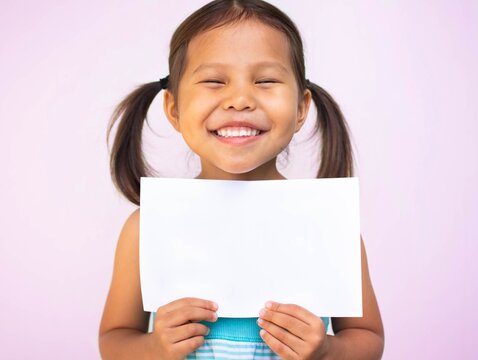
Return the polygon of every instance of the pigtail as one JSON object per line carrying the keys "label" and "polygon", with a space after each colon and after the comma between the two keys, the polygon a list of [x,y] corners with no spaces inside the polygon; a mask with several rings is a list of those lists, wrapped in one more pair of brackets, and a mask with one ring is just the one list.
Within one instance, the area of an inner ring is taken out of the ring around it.
{"label": "pigtail", "polygon": [[137,205],[140,203],[140,177],[145,177],[152,176],[154,171],[148,164],[142,150],[142,131],[149,107],[156,96],[165,86],[167,82],[167,78],[160,81],[148,83],[140,86],[135,90],[124,98],[115,109],[110,120],[107,131],[107,143],[114,124],[120,119],[114,141],[110,156],[110,173],[115,186],[128,200]]}
{"label": "pigtail", "polygon": [[317,120],[315,126],[314,133],[321,132],[321,156],[320,167],[317,174],[317,178],[350,177],[354,176],[353,161],[353,155],[349,135],[349,131],[347,123],[338,105],[328,92],[319,86],[309,81],[307,81],[307,88],[311,91],[313,100],[317,109]]}

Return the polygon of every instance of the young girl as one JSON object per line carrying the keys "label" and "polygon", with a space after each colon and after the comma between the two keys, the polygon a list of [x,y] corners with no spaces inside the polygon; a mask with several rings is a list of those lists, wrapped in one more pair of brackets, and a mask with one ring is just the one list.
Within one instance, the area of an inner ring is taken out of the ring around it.
{"label": "young girl", "polygon": [[[247,180],[286,179],[276,168],[276,157],[287,147],[293,136],[303,126],[312,100],[317,108],[316,131],[321,133],[322,146],[320,167],[317,177],[353,177],[352,155],[346,123],[337,104],[325,90],[305,78],[302,41],[294,23],[276,7],[259,0],[216,0],[204,6],[191,15],[178,27],[171,40],[169,62],[170,75],[158,81],[141,86],[124,99],[115,110],[108,131],[108,136],[116,120],[120,119],[111,155],[111,171],[114,184],[132,202],[139,206],[140,176],[151,176],[151,171],[144,159],[141,148],[141,133],[149,106],[157,94],[164,88],[164,111],[170,123],[181,134],[188,145],[200,157],[201,169],[197,179]],[[217,318],[218,305],[209,299],[182,298],[160,307],[153,316],[153,331],[148,333],[150,314],[143,311],[139,271],[139,208],[127,220],[120,235],[116,252],[113,276],[100,327],[99,342],[102,359],[279,359],[381,359],[384,345],[384,332],[378,307],[369,276],[365,248],[362,242],[363,318],[331,318],[334,337],[326,334],[328,318],[321,318],[299,305],[268,301],[255,318]]]}

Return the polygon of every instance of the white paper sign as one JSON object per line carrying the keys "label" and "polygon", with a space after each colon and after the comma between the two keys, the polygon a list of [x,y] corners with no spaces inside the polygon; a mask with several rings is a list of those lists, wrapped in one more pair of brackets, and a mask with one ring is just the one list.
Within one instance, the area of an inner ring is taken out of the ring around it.
{"label": "white paper sign", "polygon": [[140,215],[140,272],[144,310],[150,312],[167,303],[183,297],[197,297],[217,302],[219,306],[218,315],[222,317],[256,317],[267,300],[297,304],[311,311],[317,316],[346,317],[362,316],[361,258],[360,251],[359,185],[357,177],[289,180],[241,181],[162,178],[141,178]]}

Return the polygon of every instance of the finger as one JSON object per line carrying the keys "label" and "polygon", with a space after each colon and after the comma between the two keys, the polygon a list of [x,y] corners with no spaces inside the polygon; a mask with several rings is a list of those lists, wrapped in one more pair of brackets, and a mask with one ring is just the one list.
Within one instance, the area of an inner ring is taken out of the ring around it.
{"label": "finger", "polygon": [[260,319],[266,320],[271,323],[277,325],[293,334],[303,340],[306,340],[308,334],[311,330],[310,326],[304,322],[288,314],[274,311],[269,309],[262,309],[260,313]]}
{"label": "finger", "polygon": [[277,339],[272,335],[263,329],[260,331],[260,335],[264,341],[274,353],[276,353],[280,358],[285,360],[294,359],[298,359],[298,354],[293,350],[289,347]]}
{"label": "finger", "polygon": [[187,297],[188,298],[183,298],[175,300],[165,305],[158,308],[156,313],[158,317],[158,315],[177,310],[185,306],[193,306],[211,310],[217,311],[218,306],[215,302],[199,298]]}
{"label": "finger", "polygon": [[265,308],[278,312],[290,315],[304,322],[309,325],[312,325],[317,316],[311,312],[304,308],[295,304],[283,304],[276,302],[272,301],[268,301],[265,306]]}
{"label": "finger", "polygon": [[197,336],[206,336],[209,332],[209,328],[205,325],[197,323],[190,323],[170,329],[168,329],[168,336],[169,342],[174,344],[187,339]]}
{"label": "finger", "polygon": [[173,344],[172,348],[174,353],[178,353],[183,354],[184,357],[189,354],[193,352],[203,345],[205,340],[203,336],[196,336],[179,342],[175,344]]}
{"label": "finger", "polygon": [[158,320],[162,326],[168,328],[175,327],[192,322],[207,321],[211,322],[215,322],[218,317],[216,312],[209,310],[203,308],[188,306],[189,307],[184,307],[168,313],[164,314],[161,319]]}
{"label": "finger", "polygon": [[261,328],[265,330],[275,338],[290,348],[296,353],[300,353],[299,349],[300,349],[306,345],[304,340],[296,336],[290,332],[283,328],[277,325],[266,320],[259,319],[258,320],[258,324]]}

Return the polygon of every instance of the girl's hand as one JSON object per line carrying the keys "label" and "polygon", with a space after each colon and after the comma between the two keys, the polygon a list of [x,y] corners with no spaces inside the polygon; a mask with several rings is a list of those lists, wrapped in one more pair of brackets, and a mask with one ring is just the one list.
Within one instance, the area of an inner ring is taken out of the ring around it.
{"label": "girl's hand", "polygon": [[325,327],[320,317],[297,305],[291,304],[282,304],[270,301],[266,303],[266,308],[262,309],[258,321],[258,325],[263,329],[259,332],[265,343],[282,359],[289,360],[289,359],[314,360],[323,359],[327,352],[328,345]]}
{"label": "girl's hand", "polygon": [[217,305],[211,301],[195,298],[183,298],[167,304],[157,309],[154,325],[154,330],[151,336],[151,341],[152,359],[165,360],[180,360],[185,359],[186,355],[194,351],[204,343],[204,337],[209,331],[208,327],[196,322],[203,321],[213,322],[217,320]]}

